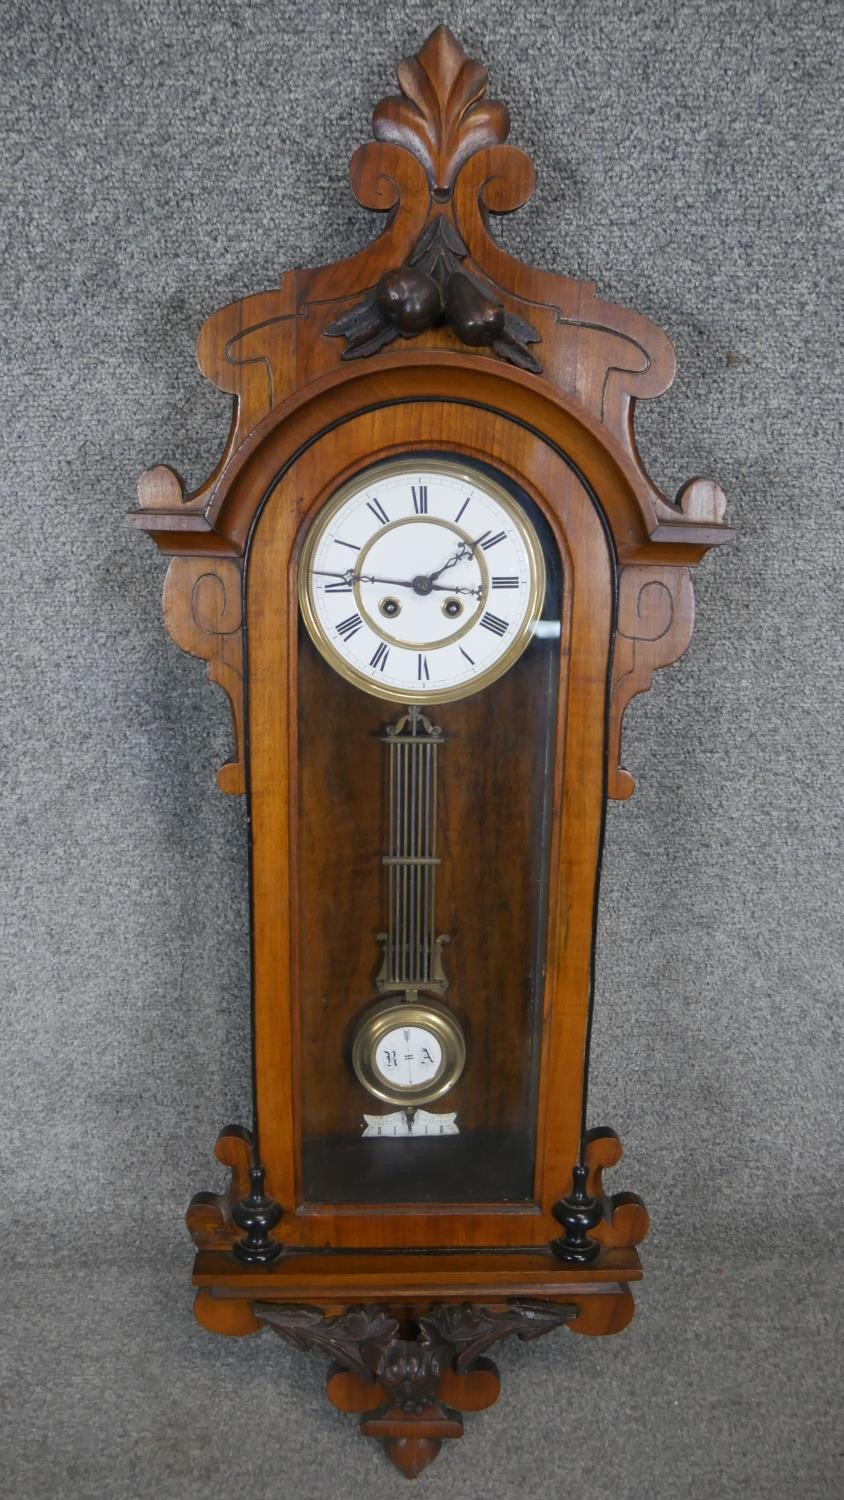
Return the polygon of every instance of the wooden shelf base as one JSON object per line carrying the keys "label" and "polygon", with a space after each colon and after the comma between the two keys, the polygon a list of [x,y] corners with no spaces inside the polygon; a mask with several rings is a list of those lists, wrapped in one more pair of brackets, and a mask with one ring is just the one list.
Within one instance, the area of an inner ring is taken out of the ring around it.
{"label": "wooden shelf base", "polygon": [[588,1268],[563,1266],[548,1252],[399,1254],[372,1252],[286,1253],[270,1266],[245,1265],[226,1252],[202,1251],[195,1260],[196,1318],[206,1329],[231,1336],[249,1335],[266,1327],[299,1350],[319,1348],[331,1357],[325,1392],[336,1409],[359,1416],[362,1435],[379,1439],[388,1458],[406,1478],[415,1478],[440,1452],[443,1441],[463,1436],[463,1413],[492,1406],[501,1390],[498,1370],[485,1351],[505,1337],[532,1340],[564,1325],[581,1334],[603,1336],[621,1331],[633,1317],[634,1303],[628,1284],[642,1275],[636,1250],[604,1250]]}
{"label": "wooden shelf base", "polygon": [[589,1267],[578,1268],[558,1262],[549,1251],[400,1253],[380,1252],[286,1252],[271,1266],[247,1266],[223,1251],[202,1251],[195,1258],[193,1283],[218,1299],[254,1299],[315,1304],[327,1311],[344,1308],[356,1301],[387,1301],[413,1307],[433,1301],[484,1300],[523,1296],[560,1300],[571,1297],[602,1296],[623,1290],[623,1284],[641,1279],[641,1263],[636,1249],[605,1250]]}

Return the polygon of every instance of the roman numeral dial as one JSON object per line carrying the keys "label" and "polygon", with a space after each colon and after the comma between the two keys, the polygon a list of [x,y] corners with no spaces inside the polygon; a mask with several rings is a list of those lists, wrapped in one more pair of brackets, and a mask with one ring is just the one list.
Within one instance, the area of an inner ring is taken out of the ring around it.
{"label": "roman numeral dial", "polygon": [[480,621],[481,627],[490,631],[499,637],[503,637],[509,628],[509,622],[489,612],[485,612]]}
{"label": "roman numeral dial", "polygon": [[304,624],[318,650],[338,672],[366,692],[400,704],[448,701],[481,690],[512,666],[530,644],[544,599],[545,573],[541,545],[526,509],[505,487],[471,464],[422,456],[375,465],[344,484],[316,515],[308,532],[299,563],[299,597]]}

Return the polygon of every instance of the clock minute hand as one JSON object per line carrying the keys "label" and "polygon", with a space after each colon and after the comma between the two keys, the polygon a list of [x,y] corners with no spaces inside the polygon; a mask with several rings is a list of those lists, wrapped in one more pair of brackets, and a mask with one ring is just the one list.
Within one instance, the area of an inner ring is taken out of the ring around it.
{"label": "clock minute hand", "polygon": [[480,597],[481,587],[456,586],[439,584],[431,582],[431,575],[423,575],[411,580],[388,579],[369,575],[358,575],[353,578],[353,582],[363,581],[403,587],[412,589],[418,594],[426,594],[430,591],[438,590],[454,594],[468,594]]}
{"label": "clock minute hand", "polygon": [[362,582],[373,583],[381,583],[410,588],[414,588],[414,580],[402,580],[382,578],[371,575],[355,573],[351,568],[342,573],[328,570],[321,570],[313,569],[313,573],[317,576],[325,576],[337,578],[350,585]]}
{"label": "clock minute hand", "polygon": [[350,585],[356,582],[363,581],[367,575],[360,575],[355,573],[353,569],[348,569],[342,572],[327,570],[313,569],[314,576],[325,576],[340,579],[345,583]]}
{"label": "clock minute hand", "polygon": [[[351,569],[342,572],[313,569],[314,576],[325,576],[338,579],[349,586],[361,582],[386,584],[394,586],[414,589],[417,593],[428,591],[418,588],[419,579],[403,580],[383,578],[374,575],[358,574]],[[480,587],[455,586],[436,584],[430,580],[438,574],[420,575],[421,581],[428,584],[430,589],[458,594],[480,595]]]}

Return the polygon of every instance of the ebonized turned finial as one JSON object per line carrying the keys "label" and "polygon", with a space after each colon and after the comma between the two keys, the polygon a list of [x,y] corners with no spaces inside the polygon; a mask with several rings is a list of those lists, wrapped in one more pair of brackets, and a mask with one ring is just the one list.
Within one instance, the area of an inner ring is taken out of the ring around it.
{"label": "ebonized turned finial", "polygon": [[237,1226],[245,1231],[244,1238],[233,1243],[233,1253],[238,1259],[248,1264],[272,1262],[280,1255],[283,1247],[280,1242],[271,1237],[270,1232],[282,1218],[282,1207],[264,1193],[264,1167],[254,1165],[250,1170],[250,1193],[237,1202],[232,1209],[232,1219]]}
{"label": "ebonized turned finial", "polygon": [[588,1169],[584,1163],[574,1165],[572,1188],[568,1195],[557,1203],[552,1210],[554,1216],[564,1229],[564,1234],[551,1242],[550,1248],[558,1259],[576,1264],[588,1264],[599,1254],[601,1245],[589,1236],[588,1231],[596,1226],[603,1218],[603,1210],[599,1201],[588,1194],[586,1188]]}

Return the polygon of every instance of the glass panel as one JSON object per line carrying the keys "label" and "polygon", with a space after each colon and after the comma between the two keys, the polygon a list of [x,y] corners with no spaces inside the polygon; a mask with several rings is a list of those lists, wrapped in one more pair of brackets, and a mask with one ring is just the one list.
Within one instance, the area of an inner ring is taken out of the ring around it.
{"label": "glass panel", "polygon": [[[559,553],[542,515],[522,492],[485,465],[461,465],[491,476],[516,500],[540,544],[545,566],[545,590],[540,619],[522,656],[497,680],[470,697],[424,706],[418,715],[363,692],[325,662],[299,623],[299,870],[300,1100],[303,1199],[329,1203],[523,1202],[532,1200],[545,941],[554,737],[559,672],[562,577]],[[508,582],[493,586],[493,566],[485,605],[506,619]]]}

